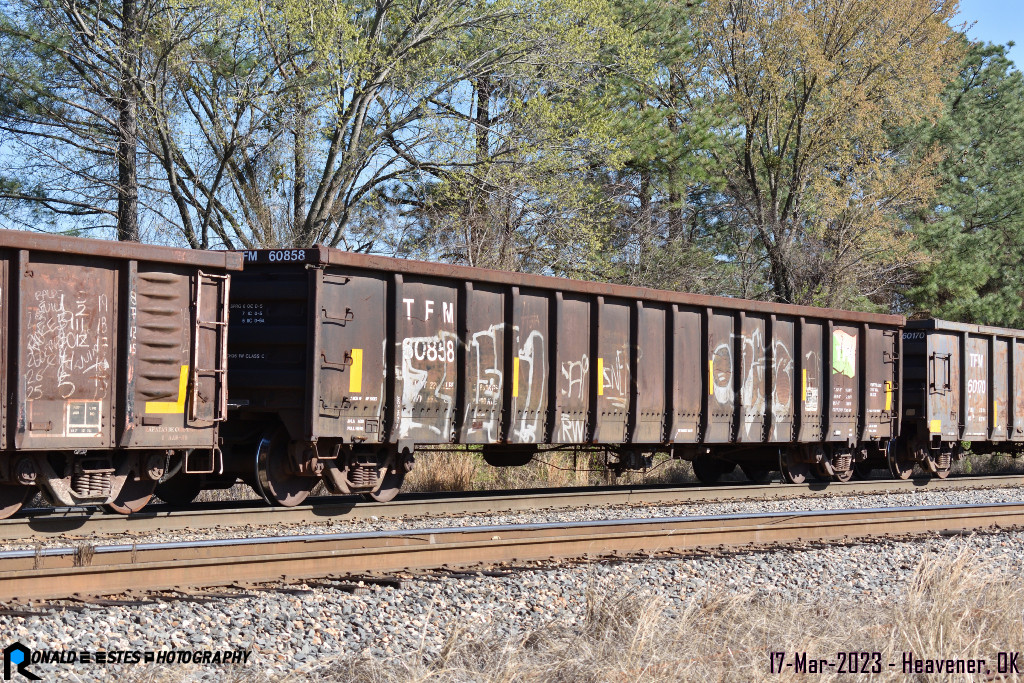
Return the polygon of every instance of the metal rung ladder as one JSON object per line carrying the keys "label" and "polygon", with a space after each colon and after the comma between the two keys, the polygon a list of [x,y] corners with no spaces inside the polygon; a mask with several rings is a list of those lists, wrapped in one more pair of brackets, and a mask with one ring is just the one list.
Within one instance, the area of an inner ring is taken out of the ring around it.
{"label": "metal rung ladder", "polygon": [[[227,357],[227,334],[230,279],[228,275],[209,274],[199,270],[195,303],[195,328],[193,338],[191,393],[189,404],[189,419],[194,421],[211,419],[216,422],[225,420],[227,416],[227,393],[226,389]],[[199,403],[199,380],[203,377],[213,377],[216,394],[214,405],[214,414],[212,418],[200,417],[197,410]],[[210,368],[200,367],[200,341],[201,333],[204,329],[212,331],[218,344],[213,359],[216,367]],[[216,310],[218,320],[202,320],[202,293],[205,285],[213,284],[218,293]]]}

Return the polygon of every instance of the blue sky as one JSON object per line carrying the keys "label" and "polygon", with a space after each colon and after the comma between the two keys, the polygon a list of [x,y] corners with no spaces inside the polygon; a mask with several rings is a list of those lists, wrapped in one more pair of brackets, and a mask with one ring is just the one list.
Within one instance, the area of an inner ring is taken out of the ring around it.
{"label": "blue sky", "polygon": [[1010,54],[1016,63],[1024,63],[1024,2],[1020,0],[961,0],[959,17],[953,24],[977,22],[967,33],[971,38],[1001,44],[1012,41],[1017,44]]}

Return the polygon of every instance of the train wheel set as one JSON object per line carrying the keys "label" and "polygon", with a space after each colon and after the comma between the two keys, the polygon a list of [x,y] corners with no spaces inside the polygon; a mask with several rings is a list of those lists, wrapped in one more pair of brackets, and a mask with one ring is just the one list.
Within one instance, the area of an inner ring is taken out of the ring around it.
{"label": "train wheel set", "polygon": [[917,468],[944,478],[967,442],[974,453],[1019,452],[1024,441],[1024,331],[653,290],[362,255],[326,248],[213,253],[0,230],[0,302],[7,320],[0,336],[2,407],[0,419],[0,517],[10,516],[39,492],[54,505],[101,505],[124,515],[139,511],[154,496],[183,506],[203,491],[246,482],[271,505],[298,506],[321,481],[330,492],[386,501],[396,496],[420,446],[471,445],[493,466],[522,466],[544,449],[604,449],[614,472],[648,467],[652,452],[692,461],[696,477],[709,484],[739,468],[750,481],[766,483],[777,470],[786,482],[845,481],[880,471],[905,479]]}

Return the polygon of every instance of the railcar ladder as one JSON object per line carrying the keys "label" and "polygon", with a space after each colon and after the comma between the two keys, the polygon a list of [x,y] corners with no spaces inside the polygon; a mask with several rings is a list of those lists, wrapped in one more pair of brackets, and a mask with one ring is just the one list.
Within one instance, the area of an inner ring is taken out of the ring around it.
{"label": "railcar ladder", "polygon": [[[228,295],[230,283],[229,276],[205,273],[199,270],[197,283],[195,323],[193,338],[191,393],[189,404],[189,417],[191,421],[216,422],[225,420],[227,416],[227,393],[226,389],[227,355]],[[206,287],[212,287],[216,297],[214,312],[216,319],[203,319],[203,292]],[[201,356],[204,331],[213,338],[214,347],[208,357]],[[214,395],[200,402],[200,384],[211,388]],[[212,411],[200,413],[200,407],[212,406]],[[213,367],[201,367],[212,359]]]}

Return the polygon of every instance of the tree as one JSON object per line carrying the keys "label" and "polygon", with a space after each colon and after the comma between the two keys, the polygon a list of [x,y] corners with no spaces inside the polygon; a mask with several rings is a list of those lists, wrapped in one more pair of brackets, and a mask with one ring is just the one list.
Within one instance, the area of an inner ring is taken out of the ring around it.
{"label": "tree", "polygon": [[887,132],[892,126],[936,117],[941,109],[941,92],[955,72],[959,46],[947,22],[956,10],[955,0],[708,0],[697,21],[695,94],[718,109],[723,150],[709,152],[711,173],[725,179],[722,191],[711,196],[716,213],[727,218],[756,248],[749,256],[762,264],[772,299],[787,302],[864,307],[886,301],[915,257],[899,215],[922,202],[930,195],[929,157],[910,157],[891,147]]}
{"label": "tree", "polygon": [[706,213],[706,196],[720,188],[717,179],[707,172],[705,157],[717,145],[715,112],[694,92],[693,7],[685,3],[653,2],[622,2],[619,7],[622,24],[636,32],[638,43],[653,57],[653,67],[644,74],[613,73],[605,87],[619,94],[617,100],[610,102],[604,115],[614,121],[623,163],[617,167],[605,165],[600,171],[600,187],[611,205],[613,217],[604,246],[609,255],[602,278],[629,284],[714,294],[747,294],[741,273],[718,255],[732,251],[723,238],[730,234],[715,217]]}
{"label": "tree", "polygon": [[[493,161],[476,156],[482,134],[473,134],[475,93],[484,92],[502,73],[528,77],[536,83],[553,77],[613,30],[603,16],[604,0],[528,2],[524,0],[481,2],[475,0],[302,2],[283,0],[276,3],[231,4],[238,16],[255,16],[259,34],[251,40],[265,45],[276,70],[265,97],[257,107],[266,128],[258,143],[232,152],[235,159],[224,165],[231,196],[223,203],[253,227],[254,235],[235,234],[232,241],[307,245],[318,242],[364,249],[387,237],[401,249],[401,239],[382,230],[382,217],[389,211],[398,224],[405,209],[393,199],[425,198],[432,183],[457,182],[459,177]],[[535,106],[521,99],[508,99],[512,109],[523,111]],[[503,132],[496,122],[487,131],[494,145]],[[495,106],[501,104],[496,90],[486,98]]]}
{"label": "tree", "polygon": [[909,302],[924,313],[969,322],[1017,327],[1024,326],[1024,268],[1024,196],[1019,188],[1024,187],[1024,79],[1007,56],[1007,47],[989,44],[971,43],[956,80],[945,90],[945,113],[936,125],[900,131],[924,153],[936,147],[945,153],[937,172],[940,180],[934,201],[914,217],[914,232],[917,245],[928,257],[919,270],[919,280],[908,293]]}
{"label": "tree", "polygon": [[453,127],[452,144],[461,162],[458,166],[434,165],[424,168],[418,182],[388,199],[398,214],[395,223],[405,224],[400,250],[413,255],[485,267],[592,278],[602,272],[605,231],[615,209],[599,191],[594,170],[617,166],[623,158],[620,128],[609,114],[620,98],[608,85],[615,74],[640,76],[650,68],[650,54],[638,48],[635,34],[619,24],[610,5],[595,4],[573,23],[562,21],[561,36],[527,57],[496,64],[474,80],[464,104],[448,107]]}
{"label": "tree", "polygon": [[[486,162],[473,158],[474,139],[463,134],[472,107],[465,94],[499,73],[536,84],[568,75],[574,61],[613,34],[616,27],[607,20],[605,0],[496,0],[297,1],[187,4],[140,0],[129,6],[10,0],[0,21],[0,97],[10,104],[0,113],[11,163],[0,196],[16,203],[26,225],[48,211],[63,228],[111,227],[119,215],[117,196],[131,202],[131,150],[140,153],[138,191],[151,238],[184,242],[194,247],[308,245],[317,242],[367,250],[391,228],[379,220],[389,198],[411,185],[439,184]],[[507,111],[530,111],[533,122],[559,115],[541,100],[520,101],[514,88]],[[522,155],[538,147],[511,145]],[[506,135],[497,124],[491,134]]]}
{"label": "tree", "polygon": [[11,149],[8,181],[0,188],[0,198],[29,204],[32,219],[46,213],[79,219],[81,227],[113,227],[119,240],[138,241],[138,118],[137,89],[140,65],[139,25],[152,20],[152,4],[141,5],[140,0],[124,0],[116,4],[105,2],[83,5],[70,2],[28,2],[4,3],[0,16],[0,93],[5,105],[0,110],[0,131],[8,134],[4,141]]}

